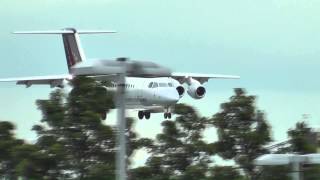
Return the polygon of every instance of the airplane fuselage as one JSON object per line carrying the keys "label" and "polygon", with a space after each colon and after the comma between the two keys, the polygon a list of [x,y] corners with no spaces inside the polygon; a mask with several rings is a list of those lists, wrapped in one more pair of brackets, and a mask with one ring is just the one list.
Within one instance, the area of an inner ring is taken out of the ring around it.
{"label": "airplane fuselage", "polygon": [[[152,78],[152,77],[147,78],[147,77],[140,78],[136,77],[126,77],[126,83],[122,86],[124,86],[126,92],[125,97],[126,108],[131,109],[144,109],[144,107],[156,106],[160,106],[168,108],[170,106],[177,103],[180,98],[180,96],[176,88],[179,84],[180,85],[178,81],[169,77]],[[102,74],[101,79],[109,79],[103,76],[107,72],[110,74],[115,74],[121,70],[123,62],[119,61],[113,61],[101,59],[95,61],[87,62],[81,62],[70,68],[73,76],[84,75],[88,76],[93,75],[97,75]],[[118,84],[117,78],[111,78],[111,85],[106,88],[110,91],[116,92]],[[152,63],[149,63],[147,68],[154,72],[156,65]],[[125,66],[127,70],[131,68],[136,68],[138,67]],[[143,76],[147,76],[144,73]]]}
{"label": "airplane fuselage", "polygon": [[[177,81],[171,78],[140,78],[126,77],[126,83],[122,86],[124,86],[126,92],[125,97],[126,108],[131,109],[139,109],[144,107],[157,106],[168,107],[173,105],[177,103],[180,98],[179,94],[176,89]],[[110,91],[116,92],[119,85],[116,81],[110,83],[112,84],[106,88]]]}

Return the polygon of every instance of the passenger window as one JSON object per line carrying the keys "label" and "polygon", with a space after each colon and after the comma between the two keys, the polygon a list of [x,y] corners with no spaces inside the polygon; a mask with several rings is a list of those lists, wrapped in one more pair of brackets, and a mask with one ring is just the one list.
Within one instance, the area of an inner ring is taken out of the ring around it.
{"label": "passenger window", "polygon": [[173,84],[172,83],[168,83],[168,85],[169,87],[173,87]]}
{"label": "passenger window", "polygon": [[152,88],[153,84],[153,82],[150,82],[148,86],[148,88]]}

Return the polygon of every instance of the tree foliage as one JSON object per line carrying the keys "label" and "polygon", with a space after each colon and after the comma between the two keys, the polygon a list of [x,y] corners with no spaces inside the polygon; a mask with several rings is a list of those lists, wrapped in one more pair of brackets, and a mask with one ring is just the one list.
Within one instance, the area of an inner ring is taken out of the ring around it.
{"label": "tree foliage", "polygon": [[317,134],[313,132],[311,128],[304,122],[299,122],[297,123],[296,124],[295,129],[289,129],[288,133],[290,146],[290,151],[293,152],[301,154],[305,154],[316,153],[318,144],[317,143]]}
{"label": "tree foliage", "polygon": [[9,122],[5,121],[0,122],[0,173],[2,178],[8,177],[6,178],[11,178],[15,176],[15,172],[14,169],[17,163],[15,160],[14,154],[13,150],[18,146],[22,145],[24,141],[20,140],[17,140],[14,136],[13,132],[11,132],[15,129],[14,125]]}
{"label": "tree foliage", "polygon": [[240,180],[244,179],[244,177],[240,175],[239,171],[233,167],[231,166],[217,166],[210,168],[210,174],[209,179],[220,180]]}
{"label": "tree foliage", "polygon": [[16,138],[13,132],[15,128],[13,124],[3,120],[0,124],[0,177],[6,179],[14,180],[20,177],[28,179],[51,179],[45,175],[47,175],[48,170],[52,164],[49,156],[40,149],[37,145],[25,143],[24,141]]}
{"label": "tree foliage", "polygon": [[[310,128],[306,122],[297,122],[294,129],[289,129],[287,133],[289,138],[289,143],[290,145],[288,149],[290,153],[307,154],[316,153],[317,151],[318,146],[317,133],[316,133]],[[320,166],[318,165],[303,165],[302,168],[302,172],[305,180],[315,180],[319,179],[320,173]]]}
{"label": "tree foliage", "polygon": [[[207,142],[205,142],[203,138],[203,131],[206,129],[207,119],[202,117],[191,107],[184,104],[178,104],[175,108],[174,112],[178,115],[175,121],[168,120],[162,121],[162,133],[158,134],[151,151],[151,156],[146,163],[146,167],[142,167],[134,170],[133,173],[137,177],[138,173],[145,179],[195,179],[206,178],[208,167],[211,162],[210,156],[213,155],[213,151]],[[141,173],[143,169],[145,173]]]}
{"label": "tree foliage", "polygon": [[[141,138],[134,130],[135,119],[127,118],[126,136],[128,145],[127,156],[128,167],[129,169],[134,151],[140,148],[147,148],[150,156],[144,166],[130,169],[128,175],[131,180],[207,180],[211,179],[222,180],[242,180],[253,179],[284,180],[289,179],[288,173],[290,168],[286,166],[272,166],[260,168],[261,171],[253,165],[253,161],[256,157],[269,152],[265,147],[271,140],[270,127],[266,121],[264,113],[256,108],[254,96],[247,95],[243,89],[235,89],[235,93],[228,102],[221,104],[221,110],[210,118],[202,117],[193,107],[183,104],[177,104],[174,111],[177,115],[175,120],[165,120],[161,123],[162,132],[157,135],[155,139]],[[0,122],[0,178],[16,180],[20,177],[33,180],[40,179],[54,180],[59,179],[79,179],[83,180],[96,179],[114,180],[115,176],[115,165],[116,141],[117,128],[103,123],[107,113],[114,107],[113,100],[113,95],[108,92],[102,83],[97,82],[89,78],[79,77],[71,81],[73,89],[67,94],[60,89],[53,90],[48,99],[37,101],[38,107],[42,114],[41,122],[32,128],[39,135],[35,144],[30,144],[14,137],[14,125],[7,121]],[[288,133],[290,146],[282,150],[283,152],[305,154],[316,152],[317,146],[314,142],[314,134],[305,122],[299,122],[294,129],[290,129]],[[303,167],[305,179],[311,180],[319,178],[319,166]],[[218,133],[218,141],[209,144],[203,135],[204,131],[213,126],[216,128]],[[218,166],[213,163],[213,155],[218,155],[225,159],[233,159],[238,166]]]}
{"label": "tree foliage", "polygon": [[231,97],[229,102],[221,104],[221,110],[212,117],[211,122],[217,129],[218,135],[218,140],[215,144],[215,147],[218,154],[225,159],[233,159],[244,171],[250,178],[254,178],[256,174],[254,165],[253,164],[253,160],[259,156],[268,152],[264,145],[268,144],[271,140],[270,127],[265,120],[264,113],[258,110],[255,105],[255,97],[247,95],[243,89],[235,89],[235,95]]}
{"label": "tree foliage", "polygon": [[[306,122],[297,122],[294,128],[288,130],[287,132],[289,139],[288,146],[279,149],[275,152],[283,154],[286,153],[305,154],[316,153],[318,145],[317,138],[317,134],[308,126]],[[282,180],[291,179],[289,175],[291,171],[290,165],[286,166],[266,166],[261,169],[261,174],[259,179],[278,180]],[[301,171],[303,175],[305,180],[314,180],[319,179],[320,173],[320,169],[319,165],[301,165]]]}
{"label": "tree foliage", "polygon": [[109,176],[113,176],[115,147],[115,131],[112,127],[102,124],[101,120],[103,116],[113,105],[111,100],[112,96],[108,93],[104,87],[95,81],[89,78],[80,77],[74,79],[70,84],[74,87],[68,95],[64,94],[62,90],[58,89],[52,92],[48,100],[38,100],[37,104],[43,115],[41,123],[33,128],[37,133],[38,137],[37,144],[43,151],[48,153],[56,165],[50,171],[57,178],[77,177],[80,179],[87,179],[95,172],[102,168]]}

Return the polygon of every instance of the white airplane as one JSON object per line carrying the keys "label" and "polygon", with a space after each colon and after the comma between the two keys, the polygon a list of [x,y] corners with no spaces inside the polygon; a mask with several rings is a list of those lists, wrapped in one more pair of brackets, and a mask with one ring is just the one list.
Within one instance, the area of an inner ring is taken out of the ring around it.
{"label": "white airplane", "polygon": [[[32,85],[49,85],[52,87],[58,87],[62,88],[67,82],[76,76],[87,76],[96,79],[97,81],[110,80],[112,84],[107,89],[115,92],[118,86],[124,86],[126,91],[125,100],[127,109],[134,109],[138,110],[138,118],[141,119],[145,118],[149,120],[151,113],[155,113],[164,112],[164,119],[171,118],[171,107],[177,103],[183,96],[185,92],[184,83],[188,84],[187,92],[193,99],[200,99],[205,96],[206,90],[203,84],[211,78],[234,79],[238,79],[240,76],[209,74],[183,73],[173,73],[168,69],[162,67],[162,70],[171,75],[167,77],[154,77],[153,74],[160,66],[151,62],[135,61],[129,61],[125,58],[119,58],[116,60],[111,60],[99,59],[90,61],[86,61],[85,55],[80,43],[79,34],[109,33],[113,33],[116,31],[78,31],[73,28],[65,28],[65,29],[54,31],[27,31],[13,32],[16,34],[58,34],[62,36],[64,47],[69,73],[61,75],[39,76],[15,78],[8,78],[0,79],[0,82],[7,82],[14,81],[19,85],[26,85],[26,87],[30,87]],[[137,77],[126,77],[125,84],[118,83],[117,73],[119,72],[119,66],[123,65],[124,61],[126,64],[126,68],[130,70],[134,70],[141,74]],[[139,63],[143,63],[147,68],[147,70],[141,71],[137,70]]]}

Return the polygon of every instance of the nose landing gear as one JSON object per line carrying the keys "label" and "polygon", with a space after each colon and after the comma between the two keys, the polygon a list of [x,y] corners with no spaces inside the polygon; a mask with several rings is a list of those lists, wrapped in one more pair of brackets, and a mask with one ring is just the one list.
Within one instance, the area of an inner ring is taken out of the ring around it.
{"label": "nose landing gear", "polygon": [[146,119],[150,119],[151,113],[146,111],[139,111],[138,113],[138,117],[139,119],[143,119],[145,116]]}
{"label": "nose landing gear", "polygon": [[164,114],[164,118],[167,119],[171,119],[171,113],[169,112],[165,112]]}

